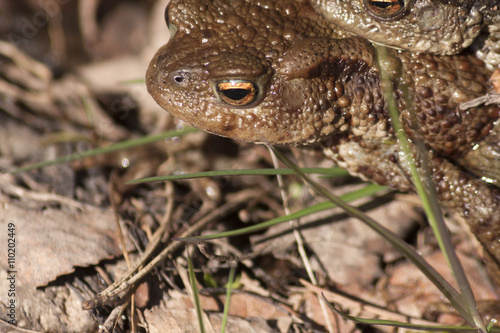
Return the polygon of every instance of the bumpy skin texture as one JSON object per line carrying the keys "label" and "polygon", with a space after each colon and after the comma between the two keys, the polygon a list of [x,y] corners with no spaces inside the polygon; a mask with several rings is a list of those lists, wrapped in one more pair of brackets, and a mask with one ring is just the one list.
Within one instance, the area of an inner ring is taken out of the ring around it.
{"label": "bumpy skin texture", "polygon": [[358,35],[380,44],[416,52],[424,52],[447,55],[457,54],[472,43],[482,30],[492,36],[486,42],[485,47],[479,46],[481,56],[489,63],[493,65],[500,65],[500,51],[496,45],[500,36],[500,6],[497,0],[401,0],[402,8],[399,14],[387,17],[376,12],[370,4],[370,0],[310,0],[315,8],[333,22]]}
{"label": "bumpy skin texture", "polygon": [[[189,124],[212,133],[245,141],[300,145],[318,143],[323,146],[325,154],[352,173],[402,191],[413,190],[407,167],[399,158],[399,148],[394,137],[381,88],[375,50],[366,40],[350,35],[315,13],[305,0],[172,0],[167,13],[171,28],[177,31],[168,44],[160,49],[152,60],[146,76],[147,89],[162,107]],[[493,123],[499,116],[499,107],[491,106],[459,111],[458,104],[486,94],[491,88],[488,80],[490,73],[479,60],[465,56],[444,57],[388,50],[389,56],[382,63],[390,72],[403,122],[410,137],[415,140],[414,125],[422,129],[418,135],[429,149],[428,157],[439,200],[443,205],[461,213],[467,220],[473,231],[497,264],[500,258],[500,190],[465,171],[458,163],[468,163],[463,157],[469,154],[474,144],[488,138]],[[413,117],[400,92],[403,86],[407,87],[414,102]],[[244,88],[226,93],[225,85],[242,83]],[[493,271],[499,266],[491,265]]]}

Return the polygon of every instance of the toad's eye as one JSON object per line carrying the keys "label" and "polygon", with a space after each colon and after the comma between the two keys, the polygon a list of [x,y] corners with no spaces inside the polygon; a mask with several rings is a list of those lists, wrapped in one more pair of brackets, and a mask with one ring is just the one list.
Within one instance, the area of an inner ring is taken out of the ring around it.
{"label": "toad's eye", "polygon": [[407,9],[405,6],[405,0],[364,0],[364,4],[369,14],[379,19],[386,20],[393,20],[398,19],[406,13]]}
{"label": "toad's eye", "polygon": [[255,101],[258,95],[259,91],[257,85],[249,81],[241,80],[228,80],[220,82],[216,85],[216,89],[219,96],[222,101],[232,106],[237,106],[241,107],[246,106],[250,104]]}

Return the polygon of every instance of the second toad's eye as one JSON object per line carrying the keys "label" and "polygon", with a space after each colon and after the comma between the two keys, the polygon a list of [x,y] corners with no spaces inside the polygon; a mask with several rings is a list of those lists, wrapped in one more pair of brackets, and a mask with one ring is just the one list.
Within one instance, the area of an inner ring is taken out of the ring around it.
{"label": "second toad's eye", "polygon": [[216,89],[219,96],[222,101],[232,106],[246,106],[250,104],[255,101],[258,95],[259,91],[257,86],[253,83],[249,81],[241,80],[228,80],[220,82],[216,85]]}
{"label": "second toad's eye", "polygon": [[405,0],[364,0],[364,4],[369,14],[377,18],[384,20],[391,20],[398,19],[406,13],[407,8],[405,8]]}

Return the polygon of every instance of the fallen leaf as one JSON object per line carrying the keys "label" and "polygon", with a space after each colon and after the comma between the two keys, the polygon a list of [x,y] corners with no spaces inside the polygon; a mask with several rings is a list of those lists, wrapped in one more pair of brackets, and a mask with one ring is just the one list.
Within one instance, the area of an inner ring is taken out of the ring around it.
{"label": "fallen leaf", "polygon": [[[77,266],[87,266],[96,264],[105,259],[110,259],[123,254],[119,244],[113,215],[110,210],[105,210],[87,205],[82,211],[76,210],[68,211],[52,208],[47,208],[41,211],[22,207],[12,202],[0,202],[0,216],[1,244],[8,244],[8,233],[11,228],[15,245],[15,257],[11,268],[6,260],[0,261],[0,268],[5,271],[16,271],[18,284],[34,289],[46,285],[61,275],[72,273]],[[3,251],[7,256],[7,245]]]}

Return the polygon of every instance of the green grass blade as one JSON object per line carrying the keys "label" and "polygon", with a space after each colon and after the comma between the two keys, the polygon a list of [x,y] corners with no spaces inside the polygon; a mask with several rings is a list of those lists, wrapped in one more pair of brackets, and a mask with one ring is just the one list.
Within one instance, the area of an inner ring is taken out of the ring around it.
{"label": "green grass blade", "polygon": [[227,324],[228,315],[230,304],[230,300],[232,292],[232,289],[234,281],[236,269],[236,265],[232,265],[229,274],[226,291],[226,297],[224,307],[222,324],[221,329],[221,333],[225,333],[225,329]]}
{"label": "green grass blade", "polygon": [[[195,173],[174,175],[165,176],[151,177],[129,181],[125,184],[136,184],[150,182],[163,181],[182,180],[207,177],[226,176],[260,175],[286,175],[295,174],[293,170],[287,169],[278,169],[271,168],[267,169],[250,169],[228,170],[215,170]],[[349,175],[348,172],[340,168],[301,168],[302,172],[309,174],[319,174],[331,177],[340,177]]]}
{"label": "green grass blade", "polygon": [[191,286],[193,291],[193,295],[198,321],[200,329],[200,332],[204,333],[205,331],[203,320],[203,314],[199,297],[199,294],[196,280],[192,261],[190,256],[188,254],[187,258],[188,262],[189,278]]}
{"label": "green grass blade", "polygon": [[486,328],[487,330],[487,332],[500,332],[500,328],[496,327],[493,326],[499,322],[495,319],[490,319],[490,321]]}
{"label": "green grass blade", "polygon": [[106,147],[100,147],[98,148],[71,154],[49,161],[40,162],[12,170],[10,173],[19,173],[41,168],[55,164],[59,164],[97,155],[131,148],[152,143],[169,138],[181,136],[190,133],[198,131],[196,128],[188,127],[178,131],[176,130],[164,132],[156,135],[147,136],[132,140],[123,141]]}
{"label": "green grass blade", "polygon": [[135,79],[125,80],[119,82],[119,84],[127,85],[136,84],[143,84],[145,83],[145,79],[143,78],[139,78]]}
{"label": "green grass blade", "polygon": [[[410,329],[415,330],[430,331],[445,332],[464,332],[477,333],[477,328],[470,327],[435,325],[429,325],[413,324],[409,323],[386,320],[380,319],[368,319],[350,316],[335,308],[331,303],[327,302],[330,308],[345,319],[352,321],[356,323],[368,325],[378,325],[387,326]],[[500,332],[500,329],[495,329],[490,332]]]}
{"label": "green grass blade", "polygon": [[[393,97],[393,86],[388,74],[382,67],[381,71],[382,85],[387,100],[389,112],[391,116],[393,128],[403,153],[403,157],[410,167],[412,180],[418,194],[422,201],[424,209],[429,220],[429,223],[438,241],[439,246],[445,257],[458,285],[461,295],[459,297],[465,301],[463,303],[468,314],[467,318],[464,317],[471,326],[475,324],[482,332],[486,331],[480,315],[477,310],[477,306],[474,298],[473,293],[465,273],[451,242],[451,238],[445,225],[434,188],[429,176],[431,172],[425,168],[430,164],[426,161],[425,147],[417,141],[415,143],[420,152],[425,152],[422,155],[422,166],[419,171],[414,162],[414,157],[410,148],[410,144],[405,132],[399,121],[399,114],[397,105]],[[375,46],[379,59],[387,59],[387,48]],[[412,106],[407,87],[402,86],[404,97],[408,104]],[[457,299],[450,299],[450,301],[455,307]]]}
{"label": "green grass blade", "polygon": [[[285,215],[268,221],[244,228],[215,234],[198,236],[195,237],[179,238],[175,240],[189,242],[237,236],[262,230],[281,223],[296,219],[322,211],[336,207],[334,203],[329,201],[317,204],[301,210],[295,213],[289,215]],[[374,184],[369,184],[361,189],[347,193],[341,196],[345,201],[351,201],[371,195],[388,188]]]}

